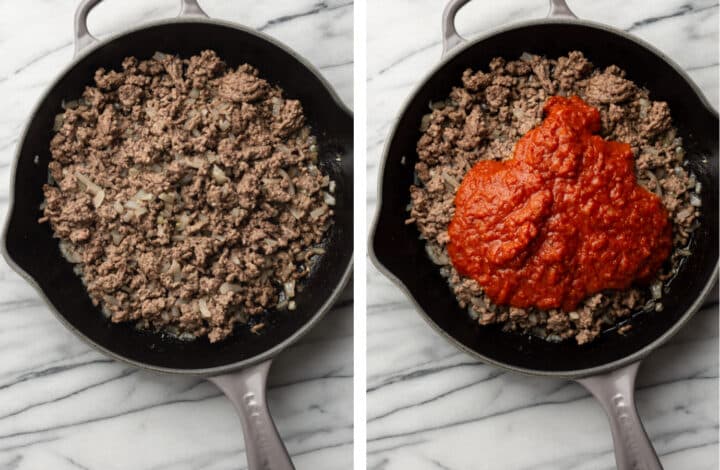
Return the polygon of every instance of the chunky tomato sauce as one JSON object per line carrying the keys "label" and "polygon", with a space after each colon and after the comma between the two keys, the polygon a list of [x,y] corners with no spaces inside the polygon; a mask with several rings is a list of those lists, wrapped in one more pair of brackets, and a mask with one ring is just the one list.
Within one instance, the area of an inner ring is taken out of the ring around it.
{"label": "chunky tomato sauce", "polygon": [[671,229],[668,214],[658,197],[636,184],[633,156],[629,144],[604,140],[596,134],[600,128],[599,112],[578,97],[566,98],[557,96],[549,98],[544,108],[546,116],[543,122],[520,139],[516,145],[513,159],[504,162],[480,161],[466,175],[455,196],[455,213],[449,227],[449,254],[459,274],[475,279],[494,302],[518,307],[559,308],[570,312],[588,295],[607,289],[626,289],[634,282],[649,282],[669,254],[672,246]]}

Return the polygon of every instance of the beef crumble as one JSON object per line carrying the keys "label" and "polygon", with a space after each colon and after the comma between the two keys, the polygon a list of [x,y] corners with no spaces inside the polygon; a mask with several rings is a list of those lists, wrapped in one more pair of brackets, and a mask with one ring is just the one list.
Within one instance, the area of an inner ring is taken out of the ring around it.
{"label": "beef crumble", "polygon": [[66,258],[75,264],[92,300],[114,322],[135,322],[139,328],[165,332],[186,340],[206,335],[212,343],[226,338],[236,325],[270,309],[295,309],[296,282],[305,277],[323,250],[319,246],[333,217],[334,183],[317,168],[317,142],[306,122],[300,101],[284,98],[282,90],[263,79],[256,69],[246,63],[232,70],[211,50],[186,59],[160,53],[145,61],[130,56],[122,62],[122,71],[96,70],[94,87],[87,87],[79,100],[65,103],[65,111],[57,116],[51,145],[50,182],[43,188],[46,199],[42,221],[48,220]]}
{"label": "beef crumble", "polygon": [[[603,329],[622,321],[639,309],[662,311],[662,282],[670,278],[683,258],[689,254],[687,247],[693,230],[699,225],[701,185],[685,167],[684,150],[672,122],[667,103],[650,100],[649,92],[627,78],[625,72],[615,65],[599,70],[580,52],[572,51],[568,55],[554,59],[528,54],[509,62],[501,58],[492,59],[488,72],[467,69],[462,76],[462,86],[454,87],[447,100],[431,104],[431,112],[423,117],[420,127],[422,135],[417,144],[418,161],[415,166],[417,183],[410,188],[411,198],[409,223],[416,223],[431,259],[437,264],[461,306],[482,325],[501,324],[504,330],[531,334],[555,342],[571,338],[582,344],[592,341]],[[543,104],[552,95],[577,95],[600,110],[602,126],[601,134],[605,139],[629,143],[635,156],[636,175],[640,184],[660,197],[670,216],[673,226],[673,249],[668,268],[660,272],[650,287],[598,293],[586,299],[575,311],[524,309],[493,304],[475,280],[459,276],[447,254],[448,226],[454,214],[453,200],[457,189],[465,174],[477,161],[489,159],[502,160],[511,158],[516,140],[541,122]],[[626,323],[618,329],[623,335],[631,326]]]}

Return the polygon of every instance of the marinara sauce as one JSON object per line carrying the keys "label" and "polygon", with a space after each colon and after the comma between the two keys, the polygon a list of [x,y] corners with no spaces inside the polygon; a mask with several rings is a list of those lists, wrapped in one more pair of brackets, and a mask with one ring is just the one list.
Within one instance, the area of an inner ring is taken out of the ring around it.
{"label": "marinara sauce", "polygon": [[649,282],[668,256],[672,246],[672,231],[667,212],[658,197],[637,184],[634,169],[633,154],[628,144],[605,140],[596,134],[600,128],[600,112],[576,96],[569,98],[554,96],[547,101],[544,108],[546,116],[542,123],[522,137],[515,146],[514,158],[506,161],[479,161],[466,175],[455,196],[455,213],[449,227],[449,254],[458,272],[477,281],[494,303],[518,307],[559,308],[570,312],[587,296],[606,289],[626,289],[634,282]]}

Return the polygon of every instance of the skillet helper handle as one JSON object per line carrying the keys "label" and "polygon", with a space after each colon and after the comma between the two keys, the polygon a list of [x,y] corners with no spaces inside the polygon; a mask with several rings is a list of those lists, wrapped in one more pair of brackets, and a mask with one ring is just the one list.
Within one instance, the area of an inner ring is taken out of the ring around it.
{"label": "skillet helper handle", "polygon": [[578,18],[572,11],[567,4],[566,0],[550,0],[550,7],[546,18],[569,18],[576,19]]}
{"label": "skillet helper handle", "polygon": [[635,380],[640,363],[638,362],[606,374],[578,379],[577,382],[584,386],[600,402],[608,417],[614,442],[616,465],[618,470],[662,470],[663,468],[655,451],[644,429],[636,409],[634,398]]}
{"label": "skillet helper handle", "polygon": [[[74,19],[74,56],[76,56],[85,49],[98,41],[98,39],[90,33],[87,27],[87,19],[89,14],[102,0],[83,0],[77,8]],[[202,9],[196,0],[180,0],[181,7],[178,17],[194,16],[209,17]]]}
{"label": "skillet helper handle", "polygon": [[208,16],[205,12],[200,6],[197,0],[181,0],[181,9],[178,16],[180,17],[193,16],[198,16],[208,18]]}
{"label": "skillet helper handle", "polygon": [[441,58],[444,58],[452,49],[467,41],[461,36],[460,36],[455,27],[455,19],[459,10],[471,0],[450,0],[446,5],[442,17],[442,51]]}
{"label": "skillet helper handle", "polygon": [[98,41],[89,31],[87,27],[87,19],[90,12],[101,0],[83,0],[78,7],[75,13],[74,20],[74,56],[78,56],[80,52]]}
{"label": "skillet helper handle", "polygon": [[[442,17],[442,45],[443,47],[441,57],[445,58],[452,49],[466,41],[457,31],[455,27],[455,19],[459,10],[471,0],[450,0],[446,5]],[[549,7],[548,18],[578,18],[569,8],[565,0],[549,0]]]}
{"label": "skillet helper handle", "polygon": [[244,435],[247,460],[249,470],[294,470],[294,466],[273,422],[266,399],[266,385],[268,373],[271,365],[271,360],[233,373],[207,378],[220,388],[233,404],[239,415]]}

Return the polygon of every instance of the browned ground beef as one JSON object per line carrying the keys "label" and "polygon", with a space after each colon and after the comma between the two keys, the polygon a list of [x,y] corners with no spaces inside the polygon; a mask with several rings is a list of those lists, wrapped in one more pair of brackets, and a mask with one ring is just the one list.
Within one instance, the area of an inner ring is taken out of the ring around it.
{"label": "browned ground beef", "polygon": [[[573,337],[579,344],[590,342],[605,328],[617,323],[639,309],[662,311],[660,299],[662,282],[670,277],[687,251],[691,234],[698,224],[701,186],[684,166],[684,152],[681,140],[673,127],[667,103],[649,100],[649,92],[626,78],[625,72],[616,66],[598,70],[577,50],[554,60],[526,53],[510,63],[501,58],[492,59],[488,72],[466,70],[462,77],[462,86],[454,87],[447,100],[431,104],[432,111],[421,122],[422,136],[417,145],[418,160],[415,167],[418,182],[410,188],[411,202],[409,223],[416,223],[430,256],[440,267],[458,301],[482,325],[501,323],[504,330],[531,334],[556,342]],[[674,248],[668,268],[660,273],[650,289],[634,288],[620,292],[602,292],[587,298],[576,311],[525,309],[494,305],[474,280],[460,276],[447,256],[448,225],[454,214],[453,197],[465,174],[477,161],[488,159],[502,160],[511,158],[516,140],[541,122],[543,103],[552,95],[578,95],[601,112],[603,138],[630,143],[635,156],[636,171],[639,183],[660,196],[673,222]],[[618,328],[622,334],[631,327],[628,323]]]}
{"label": "browned ground beef", "polygon": [[[65,104],[65,112],[57,116],[51,145],[50,184],[43,186],[46,199],[42,221],[49,221],[66,257],[75,264],[92,300],[115,322],[135,322],[140,329],[161,330],[186,340],[206,335],[212,343],[228,337],[236,323],[247,323],[249,318],[273,308],[294,310],[295,282],[304,277],[323,250],[317,246],[331,221],[334,183],[317,169],[317,147],[298,100],[284,99],[282,89],[269,85],[250,64],[231,69],[211,50],[185,60],[158,52],[150,60],[124,59],[121,71],[96,70],[94,87],[87,87],[79,100]],[[263,323],[253,322],[255,332]]]}

